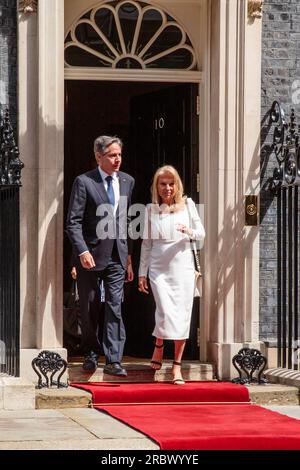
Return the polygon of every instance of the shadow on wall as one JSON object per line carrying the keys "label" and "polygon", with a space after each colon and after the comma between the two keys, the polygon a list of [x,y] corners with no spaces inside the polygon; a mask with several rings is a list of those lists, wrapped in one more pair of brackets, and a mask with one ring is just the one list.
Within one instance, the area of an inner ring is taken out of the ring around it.
{"label": "shadow on wall", "polygon": [[277,166],[278,162],[274,153],[273,148],[273,144],[271,131],[272,127],[272,123],[270,120],[270,109],[263,117],[261,124],[261,178],[261,185],[260,196],[262,201],[260,213],[260,221],[261,223],[268,212],[271,205],[276,199],[276,194],[273,188],[273,175],[274,167]]}
{"label": "shadow on wall", "polygon": [[[25,168],[22,179],[23,187],[20,194],[21,250],[20,254],[21,270],[21,348],[62,347],[63,293],[63,155],[55,153],[55,144],[63,138],[63,129],[57,136],[57,129],[56,125],[51,126],[42,122],[39,129],[44,128],[45,135],[53,142],[53,153],[46,156],[45,162],[41,162],[37,153],[38,141],[34,135],[35,143],[29,142],[33,132],[20,134],[20,143],[24,142],[25,154],[21,156],[25,164]],[[34,150],[32,154],[26,144]],[[45,321],[45,316],[50,318]],[[55,328],[51,329],[53,323]],[[48,336],[48,341],[44,341]]]}
{"label": "shadow on wall", "polygon": [[[217,206],[218,202],[223,201],[226,205],[224,209],[223,224],[218,233],[212,235],[219,238],[213,242],[219,248],[211,255],[217,270],[217,276],[215,284],[211,286],[212,292],[216,292],[215,300],[210,311],[210,337],[212,341],[227,342],[226,332],[231,330],[229,326],[234,316],[234,342],[245,342],[252,336],[253,330],[252,320],[253,314],[253,306],[256,302],[253,296],[253,252],[258,234],[258,226],[246,231],[245,222],[244,194],[257,194],[260,170],[259,165],[260,138],[258,137],[245,183],[243,179],[243,167],[242,154],[235,173],[237,180],[237,188],[233,194],[231,179],[232,171],[223,171],[224,179],[220,185],[220,179],[210,183],[210,187],[218,188],[223,193],[215,198],[215,206],[211,217],[218,218],[218,212],[223,209]],[[215,324],[220,324],[218,316],[221,309],[223,313],[223,323],[217,340]],[[210,174],[220,178],[219,169],[215,168]],[[231,168],[227,160],[229,156],[225,154],[224,168]],[[233,309],[239,310],[241,314],[233,316]],[[223,305],[219,305],[219,299],[223,299]],[[232,200],[231,206],[227,201]],[[215,226],[219,225],[216,220]]]}

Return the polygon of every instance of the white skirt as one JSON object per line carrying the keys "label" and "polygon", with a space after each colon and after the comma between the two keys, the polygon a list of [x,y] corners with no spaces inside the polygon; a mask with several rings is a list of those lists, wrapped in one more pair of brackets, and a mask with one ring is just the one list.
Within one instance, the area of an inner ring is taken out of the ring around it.
{"label": "white skirt", "polygon": [[155,320],[156,324],[153,334],[155,337],[165,339],[185,339],[189,337],[192,310],[194,295],[194,264],[193,255],[188,242],[185,238],[177,241],[167,240],[154,240],[151,252],[151,257],[149,271],[149,276],[152,290],[156,303]]}

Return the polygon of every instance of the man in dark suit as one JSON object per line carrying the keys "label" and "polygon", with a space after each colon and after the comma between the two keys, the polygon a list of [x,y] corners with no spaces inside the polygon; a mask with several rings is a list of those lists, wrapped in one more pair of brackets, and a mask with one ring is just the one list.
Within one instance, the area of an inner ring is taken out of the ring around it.
{"label": "man in dark suit", "polygon": [[94,147],[95,157],[99,167],[75,178],[71,194],[66,229],[72,245],[76,260],[77,278],[82,320],[82,348],[85,354],[83,366],[85,370],[92,371],[97,368],[100,349],[99,329],[100,303],[99,283],[103,280],[105,291],[105,313],[102,346],[106,359],[104,373],[120,376],[128,375],[121,364],[126,336],[121,314],[121,307],[125,277],[127,270],[127,281],[133,281],[130,244],[127,239],[129,220],[127,216],[135,180],[129,175],[119,171],[122,159],[122,141],[116,137],[100,136],[95,140]]}

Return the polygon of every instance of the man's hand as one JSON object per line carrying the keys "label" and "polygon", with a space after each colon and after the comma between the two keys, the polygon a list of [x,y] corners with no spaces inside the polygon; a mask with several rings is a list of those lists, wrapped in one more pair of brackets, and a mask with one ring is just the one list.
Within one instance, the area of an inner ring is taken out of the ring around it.
{"label": "man's hand", "polygon": [[87,253],[83,253],[80,257],[80,260],[81,264],[84,269],[90,269],[95,267],[95,263],[93,257],[90,252],[85,252]]}
{"label": "man's hand", "polygon": [[142,292],[146,294],[149,294],[149,289],[148,285],[147,278],[143,276],[141,276],[139,278],[138,285],[138,289],[141,293]]}
{"label": "man's hand", "polygon": [[127,275],[125,283],[126,282],[132,282],[134,278],[134,275],[132,265],[131,257],[129,254],[127,262],[127,269],[126,267]]}

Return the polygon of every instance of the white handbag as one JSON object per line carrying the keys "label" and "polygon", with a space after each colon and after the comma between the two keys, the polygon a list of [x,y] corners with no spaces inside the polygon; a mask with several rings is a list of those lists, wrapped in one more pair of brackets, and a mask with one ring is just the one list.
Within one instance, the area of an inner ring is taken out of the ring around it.
{"label": "white handbag", "polygon": [[[194,297],[202,297],[203,283],[203,278],[201,270],[199,255],[198,250],[197,252],[196,244],[194,240],[190,239],[191,247],[193,254],[195,269],[195,282],[194,293]],[[187,203],[187,207],[189,215],[190,222],[190,226],[192,226],[192,219],[188,202]]]}
{"label": "white handbag", "polygon": [[198,251],[197,253],[195,242],[191,240],[192,249],[194,258],[195,268],[195,282],[194,297],[202,297],[203,279],[199,258]]}
{"label": "white handbag", "polygon": [[197,271],[195,271],[195,284],[194,297],[202,297],[203,281],[202,273]]}

